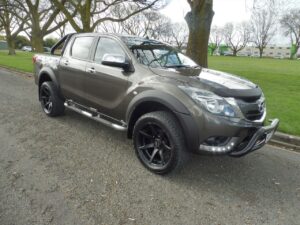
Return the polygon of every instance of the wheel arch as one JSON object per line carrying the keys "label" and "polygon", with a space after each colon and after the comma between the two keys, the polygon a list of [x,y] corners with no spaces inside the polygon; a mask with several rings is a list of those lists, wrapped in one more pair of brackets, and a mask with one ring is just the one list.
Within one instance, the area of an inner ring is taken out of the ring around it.
{"label": "wheel arch", "polygon": [[150,112],[163,110],[167,111],[173,115],[176,119],[183,132],[185,138],[185,142],[189,150],[195,150],[198,146],[198,130],[193,118],[191,114],[187,108],[177,99],[171,95],[166,93],[155,91],[145,91],[148,93],[142,93],[134,98],[129,105],[126,115],[127,125],[128,123],[127,136],[128,138],[132,138],[133,129],[136,122],[140,116]]}
{"label": "wheel arch", "polygon": [[59,84],[55,75],[53,71],[49,68],[45,68],[41,70],[38,77],[38,89],[40,94],[40,88],[42,84],[43,83],[47,81],[52,81],[55,85],[57,88],[59,92],[60,97],[61,96],[60,91]]}

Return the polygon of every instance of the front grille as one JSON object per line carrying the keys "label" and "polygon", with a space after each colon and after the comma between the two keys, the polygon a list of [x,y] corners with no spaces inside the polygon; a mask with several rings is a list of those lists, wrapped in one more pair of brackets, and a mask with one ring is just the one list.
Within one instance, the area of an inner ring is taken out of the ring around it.
{"label": "front grille", "polygon": [[237,100],[237,104],[239,105],[240,109],[244,115],[246,119],[253,121],[261,119],[263,117],[265,110],[265,103],[264,98],[261,98],[257,100],[252,102],[241,100]]}
{"label": "front grille", "polygon": [[264,112],[261,112],[257,110],[252,110],[248,112],[246,112],[245,117],[249,120],[257,120],[261,119],[262,115],[263,117]]}

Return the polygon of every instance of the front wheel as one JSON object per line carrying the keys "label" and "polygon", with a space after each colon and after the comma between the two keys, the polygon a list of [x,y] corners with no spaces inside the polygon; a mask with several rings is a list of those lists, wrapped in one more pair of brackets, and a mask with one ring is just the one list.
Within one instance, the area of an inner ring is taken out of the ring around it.
{"label": "front wheel", "polygon": [[48,116],[53,117],[61,115],[64,113],[64,103],[61,99],[58,94],[58,90],[54,83],[50,81],[41,84],[40,90],[39,97],[41,104],[43,110]]}
{"label": "front wheel", "polygon": [[171,113],[164,111],[157,111],[155,112],[147,113],[139,118],[135,125],[133,133],[133,140],[135,149],[137,156],[141,162],[146,168],[155,173],[160,174],[164,174],[168,173],[181,166],[187,157],[186,149],[183,135],[182,130],[178,123],[176,119]]}

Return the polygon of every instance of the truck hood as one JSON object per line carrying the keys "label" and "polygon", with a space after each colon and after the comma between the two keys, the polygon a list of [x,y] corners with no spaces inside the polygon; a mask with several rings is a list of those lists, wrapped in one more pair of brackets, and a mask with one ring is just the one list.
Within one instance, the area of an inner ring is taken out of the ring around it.
{"label": "truck hood", "polygon": [[173,79],[175,79],[181,86],[182,84],[197,88],[211,91],[220,96],[225,97],[232,97],[247,100],[255,100],[260,98],[262,94],[262,91],[259,86],[246,79],[227,73],[219,71],[204,68],[198,69],[190,69],[186,68],[174,69],[158,69],[150,68],[155,74]]}

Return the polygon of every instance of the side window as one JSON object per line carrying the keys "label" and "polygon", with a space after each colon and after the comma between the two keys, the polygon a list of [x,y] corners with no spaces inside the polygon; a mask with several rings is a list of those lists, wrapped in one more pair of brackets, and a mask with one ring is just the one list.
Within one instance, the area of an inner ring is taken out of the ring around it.
{"label": "side window", "polygon": [[115,40],[108,38],[103,37],[102,39],[101,37],[98,43],[95,55],[95,62],[100,63],[102,62],[102,59],[105,54],[109,54],[120,55],[125,57],[126,55],[124,51],[120,45]]}
{"label": "side window", "polygon": [[71,54],[73,57],[85,60],[88,59],[90,50],[94,39],[94,37],[77,37],[74,42],[72,47]]}

